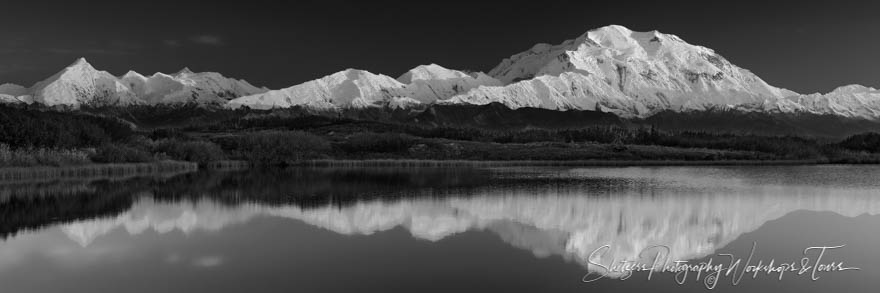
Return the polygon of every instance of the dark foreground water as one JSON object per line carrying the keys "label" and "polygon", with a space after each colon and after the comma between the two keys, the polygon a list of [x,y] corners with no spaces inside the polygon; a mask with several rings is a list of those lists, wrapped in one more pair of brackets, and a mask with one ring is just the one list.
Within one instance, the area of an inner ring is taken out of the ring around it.
{"label": "dark foreground water", "polygon": [[[0,292],[554,292],[709,292],[707,286],[722,292],[878,292],[880,280],[880,167],[871,166],[733,167],[527,168],[470,169],[464,168],[395,168],[256,170],[228,172],[208,171],[173,176],[85,182],[0,183]],[[711,261],[712,266],[701,273],[683,271]],[[761,271],[744,273],[757,266]]]}

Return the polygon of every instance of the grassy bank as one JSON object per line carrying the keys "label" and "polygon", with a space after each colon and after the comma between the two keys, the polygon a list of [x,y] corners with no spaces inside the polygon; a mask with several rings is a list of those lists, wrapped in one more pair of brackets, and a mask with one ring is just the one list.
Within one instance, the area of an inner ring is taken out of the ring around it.
{"label": "grassy bank", "polygon": [[198,171],[198,164],[189,162],[169,161],[160,161],[162,162],[123,164],[96,164],[76,166],[58,167],[22,167],[0,168],[0,183],[5,182],[39,182],[57,180],[100,179],[123,179],[131,177],[144,176],[171,176],[182,173]]}
{"label": "grassy bank", "polygon": [[8,144],[0,143],[0,167],[17,167],[40,166],[61,166],[82,165],[91,163],[90,158],[93,154],[85,150],[73,149],[26,148],[12,149]]}

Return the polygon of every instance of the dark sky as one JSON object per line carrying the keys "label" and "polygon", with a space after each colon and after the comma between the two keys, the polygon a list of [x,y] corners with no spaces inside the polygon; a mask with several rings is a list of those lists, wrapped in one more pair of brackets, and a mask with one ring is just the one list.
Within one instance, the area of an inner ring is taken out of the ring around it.
{"label": "dark sky", "polygon": [[396,77],[418,64],[436,63],[449,68],[488,71],[506,57],[525,50],[538,42],[556,43],[576,37],[590,29],[618,23],[638,31],[656,30],[677,35],[690,43],[712,48],[735,64],[755,72],[771,84],[806,93],[831,90],[837,86],[856,83],[880,88],[880,5],[875,1],[836,1],[819,4],[806,4],[802,1],[636,1],[533,1],[522,4],[475,1],[324,1],[268,2],[253,0],[225,4],[203,1],[61,1],[54,3],[32,0],[0,3],[0,81],[28,85],[45,78],[82,56],[96,67],[120,75],[130,69],[146,74],[159,71],[172,73],[186,66],[195,71],[214,71],[272,88],[286,87],[351,67]]}

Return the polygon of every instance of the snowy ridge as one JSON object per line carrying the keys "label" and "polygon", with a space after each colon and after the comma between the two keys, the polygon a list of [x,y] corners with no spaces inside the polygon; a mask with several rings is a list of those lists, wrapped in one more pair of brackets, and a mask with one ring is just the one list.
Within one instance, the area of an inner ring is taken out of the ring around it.
{"label": "snowy ridge", "polygon": [[214,104],[224,104],[229,100],[243,96],[266,92],[267,88],[258,88],[245,81],[225,77],[218,73],[212,72],[194,73],[187,68],[185,68],[179,72],[172,75],[157,73],[147,77],[131,70],[120,78],[127,85],[147,104],[172,104],[185,103]]}
{"label": "snowy ridge", "polygon": [[174,74],[157,73],[147,76],[131,71],[117,78],[104,71],[98,71],[82,59],[55,75],[29,88],[8,84],[0,85],[0,102],[77,106],[85,104],[105,105],[164,104],[191,103],[221,105],[231,108],[271,109],[297,106],[328,111],[374,107],[405,109],[422,109],[431,104],[476,105],[499,103],[513,109],[528,107],[555,110],[584,110],[609,112],[625,118],[646,117],[667,110],[679,112],[730,109],[768,113],[807,113],[880,120],[880,93],[877,89],[855,85],[841,87],[827,94],[802,94],[770,85],[752,72],[734,65],[711,49],[687,43],[677,36],[656,31],[636,32],[617,24],[589,31],[576,38],[555,45],[537,44],[528,50],[505,59],[487,74],[448,69],[436,64],[420,65],[395,78],[362,70],[349,69],[273,92],[214,72],[195,73],[186,68]]}
{"label": "snowy ridge", "polygon": [[18,102],[31,103],[35,102],[49,106],[63,105],[77,108],[83,105],[98,106],[112,105],[117,106],[195,103],[202,104],[224,104],[229,100],[237,97],[264,92],[269,89],[255,87],[246,81],[227,78],[218,73],[209,72],[195,73],[187,69],[172,75],[156,73],[148,78],[132,70],[118,78],[105,71],[97,70],[82,57],[74,63],[47,79],[37,83],[30,88],[25,88],[17,85],[7,84],[0,86],[0,101],[9,103]]}
{"label": "snowy ridge", "polygon": [[337,91],[333,96],[326,90],[305,90],[322,83],[313,81],[274,93],[242,98],[230,103],[231,108],[245,106],[262,109],[296,106],[325,109],[354,108],[383,105],[404,108],[432,104],[472,104],[481,105],[497,102],[513,109],[527,107],[555,110],[596,110],[613,113],[624,118],[646,117],[665,110],[682,112],[715,109],[732,109],[770,113],[799,113],[830,114],[853,118],[880,119],[880,97],[876,90],[857,86],[842,88],[827,94],[804,95],[770,85],[749,71],[733,64],[709,48],[690,44],[674,35],[657,32],[636,32],[622,26],[612,25],[590,31],[576,38],[557,45],[541,44],[504,60],[487,75],[480,73],[471,74],[444,68],[435,64],[418,66],[400,76],[397,83],[390,83],[385,79],[359,79],[358,88],[370,88],[370,91]]}
{"label": "snowy ridge", "polygon": [[873,119],[880,117],[880,90],[859,85],[841,86],[828,94],[817,94],[789,96],[787,99],[793,102],[804,106],[809,112],[819,114],[832,114],[850,117],[859,117]]}
{"label": "snowy ridge", "polygon": [[538,44],[528,51],[511,56],[492,70],[489,74],[508,84],[503,87],[482,87],[443,102],[450,104],[483,104],[498,102],[512,108],[531,107],[558,110],[598,110],[614,113],[622,117],[645,117],[664,110],[680,111],[698,111],[710,109],[734,109],[772,113],[798,113],[831,114],[856,118],[877,119],[880,115],[880,98],[875,91],[857,87],[845,92],[835,91],[825,95],[817,94],[805,96],[789,90],[773,87],[749,71],[734,65],[710,49],[689,44],[677,36],[658,32],[634,32],[622,26],[613,25],[590,31],[575,39],[566,41],[558,45]]}
{"label": "snowy ridge", "polygon": [[468,92],[470,90],[482,86],[502,86],[500,81],[480,72],[470,74],[460,71],[448,69],[436,64],[430,64],[428,65],[421,65],[405,73],[397,79],[402,83],[407,84],[407,88],[411,93],[414,99],[424,103],[430,103],[440,100],[444,100],[455,95]]}
{"label": "snowy ridge", "polygon": [[96,70],[83,58],[81,58],[60,72],[45,80],[37,83],[30,89],[35,102],[49,106],[66,105],[77,107],[81,105],[128,105],[141,104],[135,94],[119,80],[108,72]]}
{"label": "snowy ridge", "polygon": [[451,70],[435,64],[419,66],[405,73],[396,80],[384,75],[371,73],[365,70],[349,69],[284,89],[239,98],[229,102],[228,107],[235,108],[246,106],[253,109],[285,108],[295,106],[303,106],[315,109],[326,110],[373,107],[412,108],[442,100],[481,86],[500,86],[501,82],[482,73],[469,74],[461,71]]}
{"label": "snowy ridge", "polygon": [[734,65],[710,49],[689,44],[676,36],[657,32],[635,32],[621,26],[612,25],[587,32],[576,39],[566,41],[558,45],[538,44],[528,51],[517,54],[501,62],[489,74],[509,84],[505,87],[483,88],[450,99],[449,103],[483,104],[497,101],[513,108],[532,107],[561,110],[574,109],[612,112],[624,117],[644,117],[663,110],[686,111],[725,107],[765,110],[771,107],[783,111],[796,111],[804,108],[783,98],[792,92],[771,86],[750,72]]}
{"label": "snowy ridge", "polygon": [[348,69],[333,74],[284,89],[270,91],[265,93],[238,98],[229,102],[228,107],[237,108],[244,106],[255,109],[285,108],[295,106],[304,106],[315,109],[330,110],[344,108],[362,108],[372,106],[383,106],[393,103],[399,105],[408,105],[415,101],[395,101],[401,99],[408,99],[404,89],[405,85],[390,77],[371,73],[367,71],[355,69]]}
{"label": "snowy ridge", "polygon": [[7,83],[5,84],[0,85],[0,94],[2,94],[14,96],[18,96],[23,95],[27,93],[27,88],[24,87],[16,84]]}
{"label": "snowy ridge", "polygon": [[8,83],[0,85],[0,103],[20,103],[24,102],[28,104],[32,102],[32,98],[28,94],[28,89],[22,86],[15,84]]}

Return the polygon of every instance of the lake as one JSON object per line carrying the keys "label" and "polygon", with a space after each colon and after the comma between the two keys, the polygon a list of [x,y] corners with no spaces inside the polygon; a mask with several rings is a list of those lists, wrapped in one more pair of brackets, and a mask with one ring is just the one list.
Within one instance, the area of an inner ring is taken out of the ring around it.
{"label": "lake", "polygon": [[619,291],[686,292],[829,292],[877,292],[880,277],[880,166],[821,165],[817,166],[560,167],[442,168],[303,168],[224,171],[210,170],[163,176],[95,180],[0,182],[0,292],[601,292]]}

